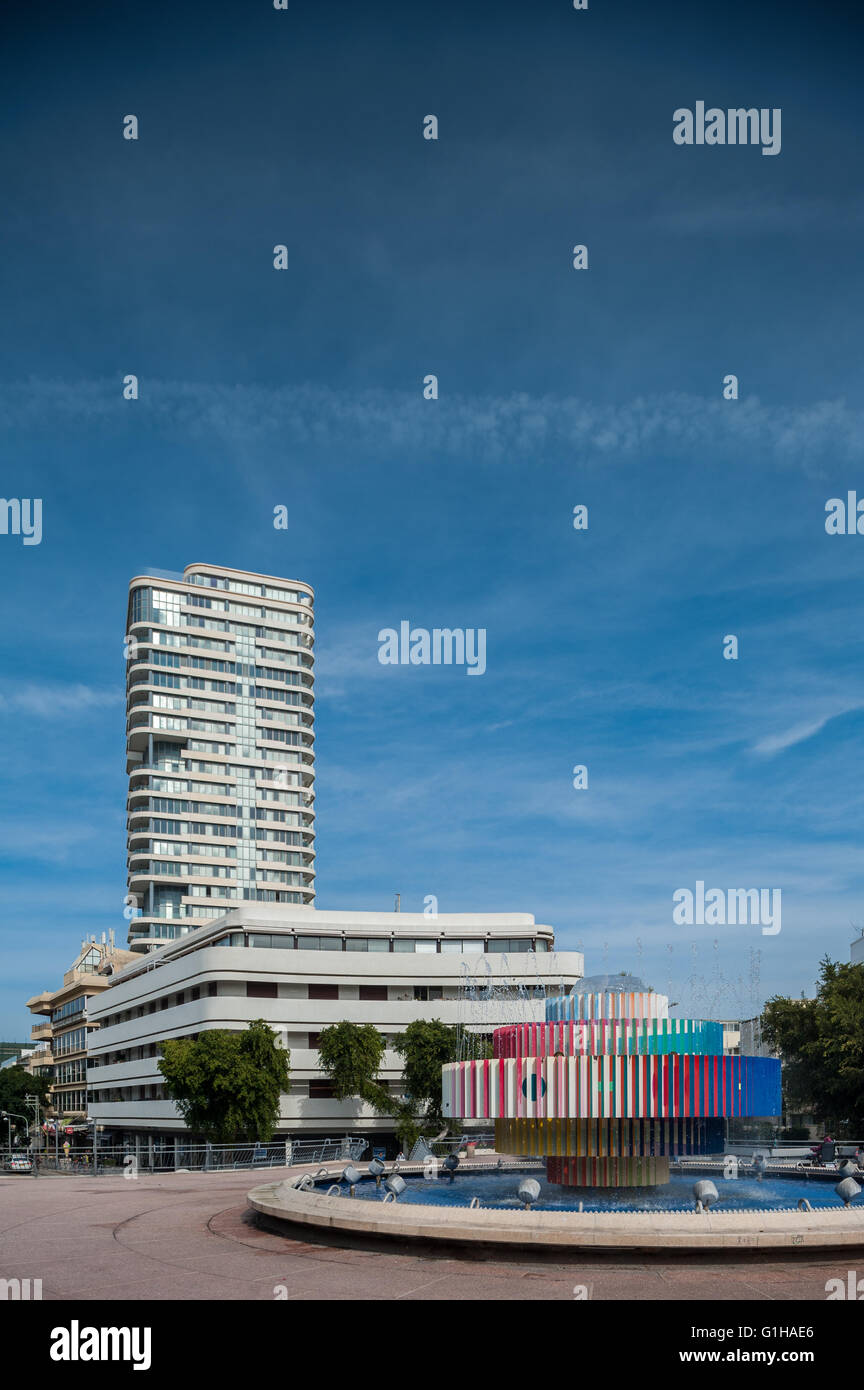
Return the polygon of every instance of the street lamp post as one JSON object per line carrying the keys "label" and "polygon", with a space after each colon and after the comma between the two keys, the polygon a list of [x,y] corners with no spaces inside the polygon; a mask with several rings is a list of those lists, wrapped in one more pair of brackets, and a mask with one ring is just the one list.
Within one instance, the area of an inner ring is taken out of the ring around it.
{"label": "street lamp post", "polygon": [[33,1107],[34,1115],[34,1132],[31,1149],[32,1153],[32,1169],[34,1177],[38,1177],[38,1170],[36,1140],[39,1130],[40,1100],[35,1094],[29,1093],[24,1095],[24,1102]]}
{"label": "street lamp post", "polygon": [[0,1118],[5,1118],[7,1122],[8,1132],[8,1144],[11,1158],[12,1145],[11,1124],[11,1118],[23,1120],[26,1126],[30,1124],[27,1118],[15,1112],[1,1111]]}
{"label": "street lamp post", "polygon": [[86,1122],[88,1126],[92,1124],[93,1132],[93,1162],[92,1169],[94,1176],[98,1173],[98,1129],[96,1119],[88,1119]]}

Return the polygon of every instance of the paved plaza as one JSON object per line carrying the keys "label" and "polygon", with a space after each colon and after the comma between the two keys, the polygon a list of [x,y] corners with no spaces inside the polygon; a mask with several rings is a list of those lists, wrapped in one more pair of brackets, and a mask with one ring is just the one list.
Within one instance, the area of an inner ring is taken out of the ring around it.
{"label": "paved plaza", "polygon": [[575,1300],[574,1288],[582,1285],[592,1300],[825,1300],[826,1280],[846,1276],[852,1253],[797,1255],[788,1259],[595,1255],[591,1257],[517,1252],[507,1257],[482,1251],[443,1253],[421,1246],[341,1244],[287,1235],[258,1226],[245,1195],[254,1185],[286,1176],[279,1170],[227,1173],[176,1173],[138,1178],[0,1175],[0,1278],[41,1278],[44,1300],[467,1300]]}

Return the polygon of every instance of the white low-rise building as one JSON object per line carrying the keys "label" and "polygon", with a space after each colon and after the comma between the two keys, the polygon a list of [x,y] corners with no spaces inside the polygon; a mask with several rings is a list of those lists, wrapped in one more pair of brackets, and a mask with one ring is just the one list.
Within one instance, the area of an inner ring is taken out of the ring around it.
{"label": "white low-rise building", "polygon": [[[553,928],[536,924],[530,914],[425,914],[319,911],[313,908],[248,904],[125,968],[90,1008],[100,1030],[93,1036],[87,1075],[90,1117],[117,1142],[184,1135],[186,1127],[173,1102],[166,1098],[158,1065],[162,1040],[196,1036],[206,1029],[242,1030],[255,1018],[265,1018],[290,1052],[291,1086],[283,1098],[277,1134],[292,1137],[392,1132],[392,1122],[359,1102],[338,1102],[320,1068],[318,1041],[321,1030],[344,1019],[373,1025],[389,1042],[416,1018],[436,1019],[481,1033],[506,1022],[543,1020],[546,996],[569,992],[584,974],[581,952],[555,952]],[[385,1050],[380,1079],[401,1095],[402,1058],[389,1046]]]}

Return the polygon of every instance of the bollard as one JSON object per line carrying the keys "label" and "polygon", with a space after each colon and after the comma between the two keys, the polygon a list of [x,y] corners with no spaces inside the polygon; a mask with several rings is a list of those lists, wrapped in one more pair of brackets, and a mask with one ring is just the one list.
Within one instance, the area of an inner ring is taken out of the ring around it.
{"label": "bollard", "polygon": [[539,1199],[541,1190],[539,1182],[535,1179],[527,1178],[521,1181],[518,1188],[518,1197],[522,1201],[524,1209],[529,1210],[532,1204]]}
{"label": "bollard", "polygon": [[835,1193],[843,1200],[844,1207],[848,1208],[853,1200],[860,1195],[862,1188],[853,1178],[847,1177],[841,1180],[834,1188]]}
{"label": "bollard", "polygon": [[711,1205],[719,1200],[719,1193],[714,1183],[707,1180],[703,1180],[696,1183],[693,1188],[693,1195],[699,1205],[696,1210],[709,1209]]}

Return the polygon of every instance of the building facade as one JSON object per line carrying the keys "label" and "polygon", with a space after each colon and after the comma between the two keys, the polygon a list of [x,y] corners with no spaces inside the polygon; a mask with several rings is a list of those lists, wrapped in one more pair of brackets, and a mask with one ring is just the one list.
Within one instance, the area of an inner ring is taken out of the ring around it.
{"label": "building facade", "polygon": [[56,1117],[83,1120],[87,1112],[87,1058],[90,1035],[99,1025],[91,1015],[91,1006],[97,996],[109,986],[114,972],[137,959],[134,953],[115,947],[112,933],[107,941],[104,935],[100,944],[95,938],[83,942],[71,969],[64,974],[62,985],[58,989],[45,991],[27,1001],[28,1010],[44,1019],[32,1026],[32,1039],[35,1045],[22,1064],[31,1074],[45,1076],[50,1082],[50,1105]]}
{"label": "building facade", "polygon": [[242,902],[305,906],[314,902],[314,655],[313,590],[305,583],[195,563],[173,578],[157,570],[134,578],[130,585],[127,621],[127,817],[129,946],[144,954],[205,925]]}
{"label": "building facade", "polygon": [[88,1075],[90,1114],[113,1142],[168,1141],[187,1132],[174,1103],[165,1097],[158,1065],[161,1043],[168,1038],[195,1037],[206,1029],[242,1030],[255,1018],[265,1018],[290,1054],[291,1090],[283,1096],[277,1134],[295,1138],[392,1131],[392,1122],[358,1101],[337,1101],[321,1069],[317,1046],[322,1029],[346,1019],[372,1025],[384,1036],[385,1050],[380,1078],[398,1095],[403,1062],[391,1040],[416,1018],[438,1019],[483,1034],[498,1024],[542,1020],[545,998],[569,991],[584,974],[581,953],[554,951],[554,933],[527,914],[446,914],[433,918],[420,914],[344,912],[245,904],[232,913],[126,968],[91,1010],[101,1027],[91,1042]]}

